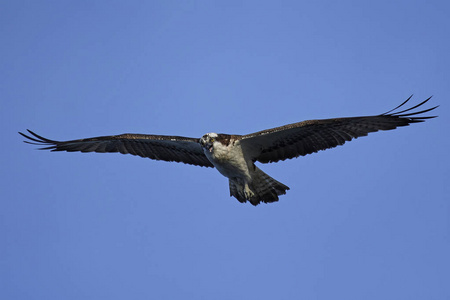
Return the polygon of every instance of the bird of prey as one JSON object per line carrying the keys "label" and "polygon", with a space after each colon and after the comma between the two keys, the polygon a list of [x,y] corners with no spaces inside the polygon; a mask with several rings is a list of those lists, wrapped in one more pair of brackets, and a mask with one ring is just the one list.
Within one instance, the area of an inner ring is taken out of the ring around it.
{"label": "bird of prey", "polygon": [[56,141],[45,138],[29,130],[29,135],[19,132],[24,137],[28,139],[25,143],[44,145],[43,150],[75,152],[116,152],[172,162],[178,162],[205,167],[215,167],[221,174],[229,179],[230,196],[234,196],[241,204],[248,201],[253,205],[278,201],[280,195],[286,194],[289,187],[272,178],[257,167],[254,162],[267,163],[303,156],[327,149],[342,145],[347,141],[381,130],[390,130],[436,117],[421,115],[438,107],[438,106],[419,111],[413,111],[427,102],[431,97],[412,107],[399,111],[412,97],[412,96],[395,108],[383,114],[370,116],[338,118],[304,121],[245,135],[240,135],[216,133],[208,133],[199,138],[175,136],[136,134],[126,134],[97,137],[65,141]]}

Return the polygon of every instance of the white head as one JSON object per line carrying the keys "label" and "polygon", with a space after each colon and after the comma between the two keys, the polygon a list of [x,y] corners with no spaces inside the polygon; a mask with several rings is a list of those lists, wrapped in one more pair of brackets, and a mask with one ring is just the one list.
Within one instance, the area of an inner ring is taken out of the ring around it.
{"label": "white head", "polygon": [[202,147],[210,152],[212,152],[214,144],[214,142],[217,142],[218,134],[216,133],[208,133],[204,135],[203,136],[199,141]]}

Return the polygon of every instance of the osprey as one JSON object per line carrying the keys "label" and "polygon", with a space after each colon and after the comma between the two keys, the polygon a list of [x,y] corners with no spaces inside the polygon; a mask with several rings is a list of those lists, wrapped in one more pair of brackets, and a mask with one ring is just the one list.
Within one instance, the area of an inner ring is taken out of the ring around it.
{"label": "osprey", "polygon": [[18,132],[24,137],[31,141],[24,141],[31,144],[44,145],[41,149],[54,151],[81,152],[119,152],[123,154],[131,154],[158,160],[180,162],[205,167],[215,167],[221,174],[229,179],[230,196],[233,196],[242,203],[247,201],[256,206],[261,202],[268,203],[278,201],[280,195],[286,194],[289,187],[272,178],[257,167],[254,162],[268,163],[302,156],[338,146],[357,137],[365,136],[369,133],[381,130],[391,130],[401,126],[407,126],[412,123],[422,122],[435,116],[418,116],[439,107],[438,106],[415,112],[411,111],[426,103],[431,97],[413,107],[400,111],[396,111],[411,99],[411,95],[407,100],[395,108],[383,114],[370,116],[313,120],[309,120],[244,135],[236,135],[212,133],[208,133],[199,139],[195,138],[175,136],[136,134],[126,134],[88,138],[68,141],[56,141],[45,138],[29,130],[31,136]]}

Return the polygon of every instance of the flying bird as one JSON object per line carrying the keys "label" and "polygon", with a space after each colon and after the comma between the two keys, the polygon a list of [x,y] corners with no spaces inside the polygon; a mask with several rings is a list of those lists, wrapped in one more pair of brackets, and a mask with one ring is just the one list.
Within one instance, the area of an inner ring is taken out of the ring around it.
{"label": "flying bird", "polygon": [[97,152],[101,153],[114,152],[136,155],[153,159],[216,168],[221,174],[229,179],[229,185],[230,195],[242,203],[249,201],[253,205],[278,201],[280,195],[286,194],[289,187],[272,178],[256,166],[254,162],[267,163],[276,162],[310,154],[323,150],[335,147],[353,139],[381,130],[389,130],[437,117],[421,115],[438,107],[438,106],[419,111],[413,111],[427,102],[431,97],[412,107],[399,111],[412,97],[412,96],[395,108],[383,114],[370,116],[309,120],[244,135],[240,135],[217,133],[207,133],[199,139],[190,137],[138,134],[126,134],[88,138],[68,141],[56,141],[45,138],[29,130],[29,135],[19,132],[24,137],[28,139],[26,143],[44,146],[41,150],[76,152]]}

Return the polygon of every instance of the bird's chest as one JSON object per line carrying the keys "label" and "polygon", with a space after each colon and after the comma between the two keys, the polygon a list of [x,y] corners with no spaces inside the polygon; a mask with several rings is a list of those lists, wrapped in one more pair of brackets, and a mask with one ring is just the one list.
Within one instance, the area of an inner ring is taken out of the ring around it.
{"label": "bird's chest", "polygon": [[238,145],[230,145],[226,146],[219,143],[215,144],[212,151],[204,150],[206,156],[222,175],[229,178],[238,177],[248,177],[249,175],[248,167],[240,146]]}

